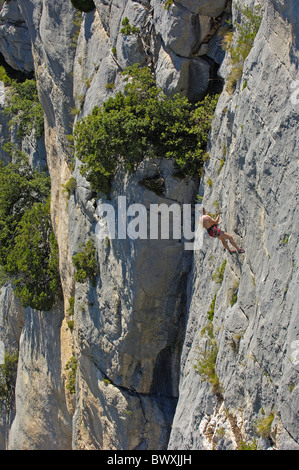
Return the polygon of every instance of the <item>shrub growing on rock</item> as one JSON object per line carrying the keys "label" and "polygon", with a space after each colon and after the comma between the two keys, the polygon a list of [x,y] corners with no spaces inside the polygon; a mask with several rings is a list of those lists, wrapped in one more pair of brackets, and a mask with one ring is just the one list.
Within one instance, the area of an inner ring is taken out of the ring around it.
{"label": "shrub growing on rock", "polygon": [[78,283],[83,283],[90,279],[94,285],[97,274],[98,270],[96,255],[96,251],[93,240],[88,240],[85,246],[82,244],[80,245],[81,251],[74,255],[72,259],[75,269],[76,267],[75,279]]}
{"label": "shrub growing on rock", "polygon": [[244,63],[252,48],[256,36],[259,30],[262,20],[261,11],[261,6],[255,6],[253,9],[247,6],[243,8],[238,2],[236,5],[236,9],[239,15],[239,20],[236,21],[235,27],[235,31],[225,31],[223,35],[222,48],[230,53],[230,59],[232,67],[227,82],[227,91],[231,94],[235,89],[238,81],[241,79],[243,71]]}
{"label": "shrub growing on rock", "polygon": [[18,354],[18,350],[14,350],[10,351],[5,351],[4,358],[4,363],[0,365],[0,417],[4,418],[8,417],[14,405],[15,390],[16,378],[17,374]]}
{"label": "shrub growing on rock", "polygon": [[16,293],[25,307],[29,306],[39,310],[50,310],[56,300],[61,294],[60,279],[58,265],[58,249],[51,223],[49,198],[50,188],[50,177],[45,173],[33,170],[22,155],[17,162],[6,166],[0,161],[0,262],[3,272],[11,277],[16,288]]}
{"label": "shrub growing on rock", "polygon": [[30,80],[27,79],[24,83],[19,83],[13,79],[10,91],[8,95],[9,102],[4,111],[8,115],[10,116],[10,125],[15,125],[17,128],[17,136],[21,139],[27,135],[30,135],[33,130],[35,131],[35,137],[38,138],[42,136],[44,132],[44,116],[42,107],[39,101],[36,85],[36,81],[34,79]]}
{"label": "shrub growing on rock", "polygon": [[118,92],[115,97],[107,100],[102,107],[97,106],[93,110],[92,114],[78,122],[75,128],[73,136],[76,156],[83,162],[81,173],[86,176],[93,189],[109,194],[112,180],[118,165],[122,165],[129,171],[133,171],[140,162],[146,157],[171,159],[176,163],[177,169],[182,176],[199,174],[206,158],[206,146],[212,120],[218,97],[207,97],[193,108],[187,98],[178,94],[173,98],[167,96],[156,86],[154,78],[148,68],[141,68],[136,65],[125,70],[124,75],[127,82],[124,93]]}
{"label": "shrub growing on rock", "polygon": [[30,306],[35,309],[47,311],[51,309],[56,298],[61,296],[60,278],[58,266],[59,260],[57,243],[52,228],[50,214],[49,201],[46,203],[35,203],[30,209],[25,212],[17,229],[17,233],[14,246],[8,257],[7,267],[9,272],[14,275],[15,279],[14,281],[16,294],[20,299],[24,306]]}
{"label": "shrub growing on rock", "polygon": [[65,368],[68,372],[66,387],[70,394],[74,394],[76,389],[76,382],[77,364],[77,360],[75,356],[72,356],[65,366]]}

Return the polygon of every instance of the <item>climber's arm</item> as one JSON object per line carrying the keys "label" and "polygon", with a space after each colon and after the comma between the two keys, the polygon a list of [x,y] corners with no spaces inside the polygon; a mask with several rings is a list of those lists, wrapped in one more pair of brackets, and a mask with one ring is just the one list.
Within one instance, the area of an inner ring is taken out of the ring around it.
{"label": "climber's arm", "polygon": [[207,216],[209,222],[213,224],[213,225],[217,225],[219,224],[220,214],[218,214],[218,215],[215,219],[210,216]]}

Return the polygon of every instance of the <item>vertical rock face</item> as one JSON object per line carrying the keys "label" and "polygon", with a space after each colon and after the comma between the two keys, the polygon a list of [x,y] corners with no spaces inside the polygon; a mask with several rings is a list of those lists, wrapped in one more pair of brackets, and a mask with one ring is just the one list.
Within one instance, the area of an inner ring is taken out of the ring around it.
{"label": "vertical rock face", "polygon": [[[51,181],[51,215],[59,247],[61,277],[64,295],[64,310],[58,305],[49,313],[20,308],[9,286],[3,287],[1,298],[0,339],[19,342],[19,359],[16,392],[16,410],[8,441],[0,444],[11,449],[164,449],[214,448],[233,449],[255,438],[253,422],[271,413],[275,415],[269,442],[260,440],[260,445],[294,449],[298,442],[298,367],[295,360],[298,337],[298,310],[296,299],[298,280],[298,213],[298,162],[296,158],[298,107],[295,85],[298,66],[298,8],[292,0],[282,3],[271,0],[265,7],[263,22],[254,46],[245,64],[242,80],[231,97],[225,90],[219,100],[210,140],[210,158],[199,191],[209,212],[219,203],[223,214],[223,225],[246,250],[245,255],[227,256],[219,242],[204,236],[204,246],[193,254],[184,250],[183,240],[121,240],[98,237],[103,224],[96,205],[109,201],[95,199],[87,181],[80,174],[79,162],[70,165],[71,153],[67,138],[76,122],[123,88],[122,70],[136,62],[150,67],[163,91],[170,95],[180,92],[196,102],[209,91],[217,90],[221,80],[216,73],[224,58],[217,32],[230,16],[231,2],[222,0],[208,1],[177,0],[166,8],[162,1],[94,0],[95,10],[84,15],[73,8],[69,0],[10,0],[3,11],[4,18],[18,18],[13,27],[23,27],[27,43],[30,36],[32,55],[20,66],[17,45],[20,30],[7,37],[8,22],[0,30],[0,51],[12,67],[35,71],[40,99],[45,113],[45,145]],[[170,161],[145,160],[133,175],[118,170],[109,202],[115,210],[117,225],[119,196],[125,196],[127,205],[142,203],[148,212],[150,204],[190,204],[199,187],[196,179],[183,180],[175,179]],[[221,386],[215,394],[194,368],[199,350],[208,347],[207,335],[201,335],[215,296],[213,330],[218,349],[216,371]],[[95,243],[98,272],[96,282],[75,283],[72,256],[91,238]],[[144,180],[158,176],[164,180],[163,196],[144,187]],[[68,199],[64,187],[71,177],[76,178],[76,188]],[[140,31],[132,34],[121,33],[124,19]],[[212,274],[226,262],[221,284]],[[219,71],[225,79],[229,66],[227,57]],[[76,376],[75,382],[70,383],[69,366],[72,362]],[[17,316],[18,328],[12,332],[10,319]],[[8,37],[14,48],[2,39]]]}
{"label": "vertical rock face", "polygon": [[34,70],[34,66],[31,48],[31,41],[26,23],[20,11],[16,0],[11,0],[8,2],[3,2],[1,10],[0,41],[0,50],[2,55],[8,64],[15,70],[26,72],[31,72]]}
{"label": "vertical rock face", "polygon": [[[253,48],[245,63],[242,81],[232,97],[224,92],[218,104],[211,137],[210,161],[200,190],[204,196],[203,202],[208,211],[215,212],[212,205],[216,200],[222,212],[222,225],[247,252],[243,255],[230,255],[224,251],[221,243],[205,235],[202,249],[195,254],[190,284],[189,316],[182,356],[179,399],[168,449],[234,449],[243,442],[252,443],[257,436],[255,423],[273,414],[271,432],[257,444],[262,447],[291,448],[298,449],[298,391],[298,307],[295,293],[298,283],[298,154],[295,150],[298,144],[298,100],[296,96],[298,65],[298,6],[289,0],[283,3],[270,1],[265,7],[264,18]],[[209,324],[207,314],[216,293],[213,329],[218,348],[216,371],[221,387],[221,393],[213,394],[210,387],[194,369],[207,340],[203,328]],[[223,280],[213,276],[226,260]],[[223,167],[220,160],[226,158]],[[209,178],[212,185],[205,184]]]}
{"label": "vertical rock face", "polygon": [[38,449],[60,450],[69,449],[71,445],[71,436],[70,432],[71,420],[67,407],[65,396],[65,392],[61,378],[62,373],[61,366],[61,324],[63,316],[63,309],[59,308],[48,312],[36,312],[29,308],[26,311],[25,320],[20,339],[18,369],[16,393],[16,415],[10,432],[9,449],[23,450]]}
{"label": "vertical rock face", "polygon": [[[1,345],[10,350],[17,350],[22,329],[24,324],[25,312],[20,303],[16,298],[10,284],[7,283],[1,286],[0,295],[0,337]],[[14,406],[10,417],[3,413],[1,413],[0,426],[0,449],[4,451],[7,447],[7,436],[13,416],[14,416],[15,407]],[[3,349],[1,347],[1,353],[3,353]]]}
{"label": "vertical rock face", "polygon": [[[131,449],[166,448],[169,436],[169,431],[177,400],[178,366],[184,328],[186,279],[190,266],[190,261],[180,240],[120,240],[94,237],[100,271],[96,287],[76,284],[74,316],[74,335],[79,359],[78,366],[78,398],[75,416],[75,448],[110,448]],[[121,215],[118,211],[118,196],[126,197],[127,206],[137,203],[144,205],[148,211],[151,203],[173,202],[184,203],[192,198],[195,186],[193,181],[180,181],[172,176],[172,167],[162,162],[146,162],[130,177],[122,172],[116,177],[110,203],[115,209],[117,226]],[[80,230],[78,208],[86,207],[79,187],[76,195],[69,201],[70,227],[74,227],[72,220],[76,217],[78,231],[72,233],[72,250],[86,238],[86,232],[91,236],[96,233],[102,219],[86,219]],[[164,197],[159,197],[139,184],[144,178],[156,175],[158,170],[165,180],[166,193]],[[92,431],[94,427],[100,430],[97,440]],[[95,410],[86,415],[86,407]]]}
{"label": "vertical rock face", "polygon": [[[82,178],[76,164],[73,175],[77,181],[77,189],[68,202],[63,187],[71,177],[69,149],[67,135],[71,133],[74,120],[71,111],[76,110],[76,120],[89,114],[93,108],[123,88],[122,71],[137,62],[151,67],[164,91],[171,94],[180,91],[196,100],[203,96],[208,86],[209,73],[214,69],[214,59],[203,57],[200,46],[205,41],[205,55],[208,51],[209,26],[214,20],[180,5],[173,5],[168,12],[159,2],[97,1],[95,11],[83,15],[72,7],[71,2],[26,0],[11,3],[30,36],[39,95],[45,114],[45,143],[52,184],[51,210],[53,223],[59,246],[61,275],[67,312],[70,299],[74,298],[74,330],[67,327],[68,316],[62,317],[59,306],[50,313],[27,311],[20,341],[20,354],[16,395],[16,414],[9,437],[9,448],[30,448],[127,449],[166,448],[178,395],[178,366],[184,328],[186,282],[191,260],[180,241],[116,240],[107,241],[97,239],[98,218],[95,212],[96,202],[86,180]],[[117,207],[118,195],[126,195],[128,205],[137,202],[148,208],[151,203],[176,202],[181,205],[192,200],[196,186],[196,180],[182,181],[174,178],[172,166],[159,161],[145,162],[134,175],[119,174],[115,180],[111,204]],[[95,242],[99,271],[96,285],[75,283],[71,256],[78,252],[80,244],[92,238]],[[146,178],[156,177],[157,172],[166,184],[163,198],[139,184]],[[69,394],[67,365],[72,357],[77,357],[76,395]],[[125,34],[121,32],[124,20],[139,29],[139,34]],[[217,11],[219,27],[225,13],[224,4]],[[36,398],[42,383],[43,389]],[[200,79],[194,80],[195,72]]]}

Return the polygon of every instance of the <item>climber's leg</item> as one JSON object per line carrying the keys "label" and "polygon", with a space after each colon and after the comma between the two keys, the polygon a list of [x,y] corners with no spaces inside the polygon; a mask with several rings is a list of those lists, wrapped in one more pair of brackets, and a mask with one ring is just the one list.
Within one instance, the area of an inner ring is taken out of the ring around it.
{"label": "climber's leg", "polygon": [[243,252],[244,251],[240,249],[234,240],[233,236],[225,232],[221,231],[219,237],[225,247],[228,251],[231,251],[228,246],[226,240],[228,240],[233,247],[239,252]]}

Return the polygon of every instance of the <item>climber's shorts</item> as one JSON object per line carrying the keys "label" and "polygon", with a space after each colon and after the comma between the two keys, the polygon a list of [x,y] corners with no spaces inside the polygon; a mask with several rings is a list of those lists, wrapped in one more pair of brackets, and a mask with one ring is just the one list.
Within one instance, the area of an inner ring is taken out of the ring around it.
{"label": "climber's shorts", "polygon": [[207,229],[209,236],[216,238],[214,237],[219,237],[220,235],[220,229],[215,226],[210,227],[208,230]]}

